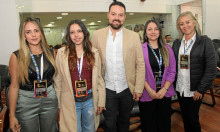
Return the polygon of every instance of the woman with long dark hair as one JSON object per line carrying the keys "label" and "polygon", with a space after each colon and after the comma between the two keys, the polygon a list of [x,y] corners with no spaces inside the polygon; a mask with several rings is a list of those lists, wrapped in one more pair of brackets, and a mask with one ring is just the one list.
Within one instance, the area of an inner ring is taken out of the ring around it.
{"label": "woman with long dark hair", "polygon": [[58,70],[58,74],[55,78],[55,87],[59,103],[60,113],[60,132],[70,132],[74,131],[81,132],[95,132],[99,124],[99,115],[102,111],[105,106],[105,86],[104,81],[101,75],[101,63],[98,50],[92,47],[92,45],[89,39],[89,33],[84,24],[79,20],[72,20],[68,25],[66,31],[66,38],[68,45],[58,50],[56,58],[56,62]]}
{"label": "woman with long dark hair", "polygon": [[159,24],[154,20],[150,20],[146,22],[144,32],[144,44],[142,44],[145,63],[146,72],[145,79],[145,87],[142,96],[139,102],[140,113],[141,121],[141,128],[143,132],[171,132],[171,96],[175,95],[173,84],[172,84],[175,78],[176,72],[176,66],[175,57],[171,47],[163,42],[162,37],[162,30]]}

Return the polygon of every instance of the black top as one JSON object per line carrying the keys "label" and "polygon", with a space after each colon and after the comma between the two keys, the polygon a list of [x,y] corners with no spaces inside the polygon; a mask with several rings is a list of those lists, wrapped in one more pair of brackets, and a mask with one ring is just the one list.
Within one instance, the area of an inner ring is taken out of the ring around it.
{"label": "black top", "polygon": [[[151,49],[147,43],[148,49],[149,60],[152,70],[152,71],[154,75],[155,78],[155,72],[159,72],[159,65],[156,58],[153,53]],[[155,52],[159,60],[160,60],[159,51],[158,47],[157,49],[153,49]],[[162,73],[161,74],[163,75],[164,70],[163,57],[162,59],[162,64],[161,71]]]}
{"label": "black top", "polygon": [[[213,44],[212,43],[211,39],[206,36],[199,36],[197,32],[196,36],[196,40],[192,47],[191,51],[190,52],[190,90],[192,91],[196,91],[196,89],[199,93],[204,94],[212,85],[212,83],[216,75],[217,70],[216,69],[215,53]],[[178,39],[173,42],[173,46],[172,46],[176,60],[177,66],[176,64],[177,74],[176,78],[177,80],[178,72],[178,63],[179,49],[181,44],[181,40]],[[175,79],[174,86],[176,85],[176,81]]]}
{"label": "black top", "polygon": [[[31,58],[31,60],[28,68],[28,73],[29,83],[26,79],[25,82],[25,83],[23,86],[20,82],[20,86],[19,88],[23,90],[33,91],[34,89],[34,81],[37,80],[37,75],[35,67],[33,62]],[[43,67],[44,67],[43,70],[43,79],[41,80],[47,80],[47,87],[48,87],[52,84],[53,80],[53,76],[55,72],[55,70],[53,66],[48,60],[49,59],[47,59],[45,54],[43,54],[43,64],[44,62]],[[35,60],[38,66],[39,70],[41,69],[41,63],[40,65],[41,59],[42,54],[38,54],[40,55],[34,55]],[[18,55],[18,50],[13,52],[17,57]],[[53,51],[51,50],[52,55],[53,55]]]}

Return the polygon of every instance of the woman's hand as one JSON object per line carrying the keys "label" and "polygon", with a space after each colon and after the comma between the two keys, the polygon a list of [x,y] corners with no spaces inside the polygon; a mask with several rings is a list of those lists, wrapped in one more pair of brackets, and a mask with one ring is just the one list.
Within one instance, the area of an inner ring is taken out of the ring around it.
{"label": "woman's hand", "polygon": [[97,115],[101,114],[104,108],[105,107],[100,107],[98,106],[96,115]]}
{"label": "woman's hand", "polygon": [[21,128],[21,126],[20,126],[16,117],[10,117],[10,128],[12,131],[13,132],[20,132]]}
{"label": "woman's hand", "polygon": [[161,88],[157,93],[158,94],[158,98],[156,99],[162,99],[165,95],[167,91],[165,88]]}
{"label": "woman's hand", "polygon": [[200,99],[202,99],[202,94],[197,91],[195,92],[193,97],[194,101],[196,101]]}
{"label": "woman's hand", "polygon": [[158,95],[152,88],[148,93],[151,99],[157,99],[158,97]]}
{"label": "woman's hand", "polygon": [[18,69],[18,61],[16,56],[13,52],[12,54],[9,62],[9,70],[11,77],[11,82],[9,90],[9,105],[10,109],[9,113],[10,113],[9,115],[10,127],[13,132],[20,132],[21,127],[18,122],[17,118],[15,116],[16,107],[18,95],[19,88]]}

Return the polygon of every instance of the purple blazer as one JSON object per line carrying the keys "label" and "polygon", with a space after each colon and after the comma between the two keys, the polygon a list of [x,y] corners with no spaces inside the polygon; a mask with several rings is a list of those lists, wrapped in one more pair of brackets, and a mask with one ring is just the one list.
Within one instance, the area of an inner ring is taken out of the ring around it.
{"label": "purple blazer", "polygon": [[[174,54],[172,49],[167,43],[166,46],[169,51],[169,58],[168,60],[169,66],[168,66],[164,68],[164,72],[161,84],[161,87],[163,87],[166,80],[172,83],[175,80],[176,72],[176,62]],[[156,81],[155,81],[151,66],[149,60],[148,51],[147,42],[146,42],[142,45],[143,51],[143,52],[145,63],[146,74],[145,75],[145,81],[147,81],[149,85],[152,89],[156,91]],[[146,90],[145,88],[142,95],[142,96],[140,100],[142,102],[148,101],[152,101],[152,100]],[[170,97],[174,95],[175,95],[174,87],[173,84],[171,84],[171,85],[168,90],[166,94],[165,95],[166,97]]]}

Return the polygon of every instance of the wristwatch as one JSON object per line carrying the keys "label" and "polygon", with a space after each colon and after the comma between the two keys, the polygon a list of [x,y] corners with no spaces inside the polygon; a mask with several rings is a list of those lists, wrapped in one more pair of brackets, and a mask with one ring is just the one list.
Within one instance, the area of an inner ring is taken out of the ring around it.
{"label": "wristwatch", "polygon": [[168,91],[168,88],[167,87],[163,87],[167,90],[165,91]]}

